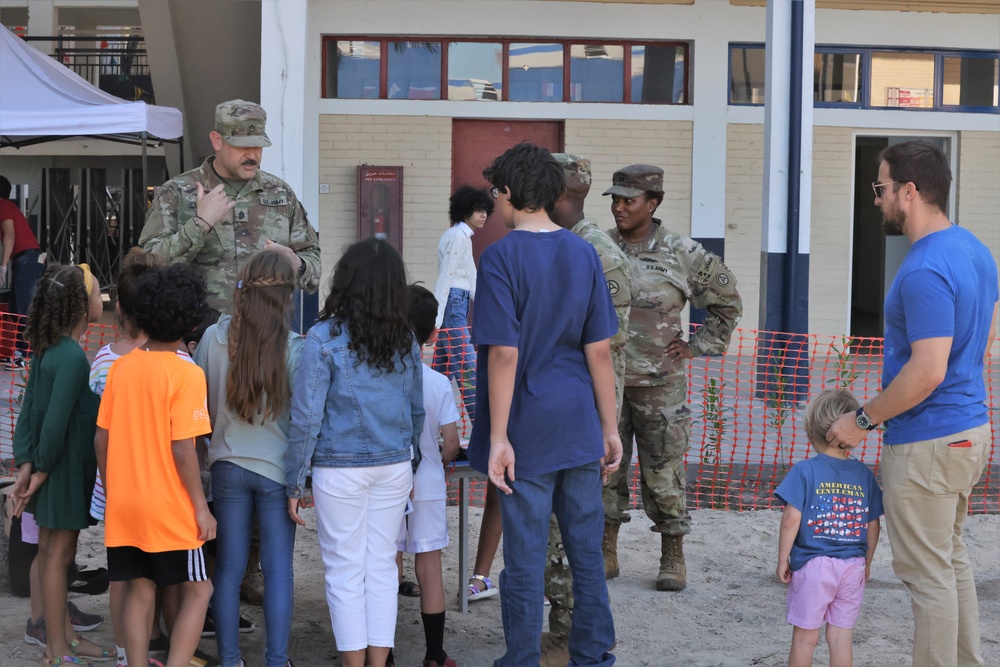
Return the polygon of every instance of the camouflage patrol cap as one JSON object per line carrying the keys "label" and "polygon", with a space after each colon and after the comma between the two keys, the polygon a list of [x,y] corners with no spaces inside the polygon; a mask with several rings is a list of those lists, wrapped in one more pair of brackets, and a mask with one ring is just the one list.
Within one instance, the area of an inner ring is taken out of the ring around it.
{"label": "camouflage patrol cap", "polygon": [[566,186],[570,188],[584,186],[589,188],[592,182],[590,159],[578,155],[565,153],[553,153],[552,156],[560,165],[563,171],[565,178]]}
{"label": "camouflage patrol cap", "polygon": [[243,100],[231,100],[220,104],[216,107],[215,124],[215,129],[229,145],[237,147],[267,147],[272,144],[265,132],[267,114],[260,105]]}
{"label": "camouflage patrol cap", "polygon": [[646,192],[663,192],[663,170],[655,166],[643,164],[636,164],[625,167],[614,172],[612,187],[605,191],[603,195],[615,195],[629,198],[638,196]]}

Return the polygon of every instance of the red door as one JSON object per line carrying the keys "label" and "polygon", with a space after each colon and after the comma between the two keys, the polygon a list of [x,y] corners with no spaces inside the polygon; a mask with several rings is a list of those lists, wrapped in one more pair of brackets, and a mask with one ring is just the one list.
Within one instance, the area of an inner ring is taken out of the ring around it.
{"label": "red door", "polygon": [[[523,141],[529,141],[554,152],[561,152],[563,145],[563,121],[455,120],[453,124],[452,174],[452,191],[463,184],[483,189],[490,187],[483,177],[481,172],[498,156],[511,147]],[[472,239],[475,259],[477,263],[482,252],[488,245],[501,238],[509,231],[504,225],[498,211],[494,211],[482,230],[476,232]]]}

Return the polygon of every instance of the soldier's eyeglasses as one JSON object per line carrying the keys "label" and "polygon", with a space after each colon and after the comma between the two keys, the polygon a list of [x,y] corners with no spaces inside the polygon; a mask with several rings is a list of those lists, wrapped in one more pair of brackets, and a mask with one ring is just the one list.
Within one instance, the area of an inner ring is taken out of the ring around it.
{"label": "soldier's eyeglasses", "polygon": [[898,182],[892,181],[884,183],[872,182],[872,188],[874,193],[877,198],[881,198],[883,195],[883,189],[890,185],[894,185]]}
{"label": "soldier's eyeglasses", "polygon": [[499,190],[497,187],[493,187],[490,191],[490,195],[494,200],[498,199],[499,195]]}

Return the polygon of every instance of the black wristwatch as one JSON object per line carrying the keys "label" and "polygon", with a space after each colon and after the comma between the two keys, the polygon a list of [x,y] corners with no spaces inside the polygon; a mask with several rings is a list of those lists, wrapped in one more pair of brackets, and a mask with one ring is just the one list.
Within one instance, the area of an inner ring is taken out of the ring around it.
{"label": "black wristwatch", "polygon": [[878,424],[872,421],[869,416],[865,413],[863,405],[855,412],[856,422],[857,426],[867,431],[870,431],[876,429]]}

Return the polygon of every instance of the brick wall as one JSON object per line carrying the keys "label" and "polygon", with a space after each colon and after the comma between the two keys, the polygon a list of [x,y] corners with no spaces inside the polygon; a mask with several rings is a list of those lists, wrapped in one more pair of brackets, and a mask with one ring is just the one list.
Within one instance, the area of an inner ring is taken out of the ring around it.
{"label": "brick wall", "polygon": [[451,117],[321,115],[320,120],[319,182],[330,186],[330,192],[319,196],[319,231],[323,250],[324,286],[344,247],[357,239],[357,184],[356,167],[363,164],[403,166],[403,255],[411,279],[432,287],[437,274],[436,248],[439,236],[448,226],[447,211],[451,185]]}
{"label": "brick wall", "polygon": [[604,230],[615,225],[610,210],[611,198],[601,195],[610,186],[613,173],[616,169],[632,164],[648,163],[663,168],[665,197],[656,214],[671,230],[686,235],[691,233],[692,122],[685,121],[566,120],[565,125],[565,151],[590,157],[592,164],[593,185],[584,207],[588,216],[596,219]]}
{"label": "brick wall", "polygon": [[974,233],[989,246],[995,257],[1000,263],[1000,176],[1000,132],[960,132],[957,175],[957,222]]}
{"label": "brick wall", "polygon": [[725,168],[726,226],[725,262],[737,277],[739,290],[744,304],[744,313],[740,326],[746,329],[757,329],[759,324],[762,199],[764,152],[764,125],[729,124],[727,128],[727,158]]}
{"label": "brick wall", "polygon": [[851,187],[854,162],[854,153],[852,129],[840,127],[813,127],[813,147],[810,246],[809,329],[810,333],[840,335],[847,330],[848,301],[851,289],[852,222],[853,194]]}

